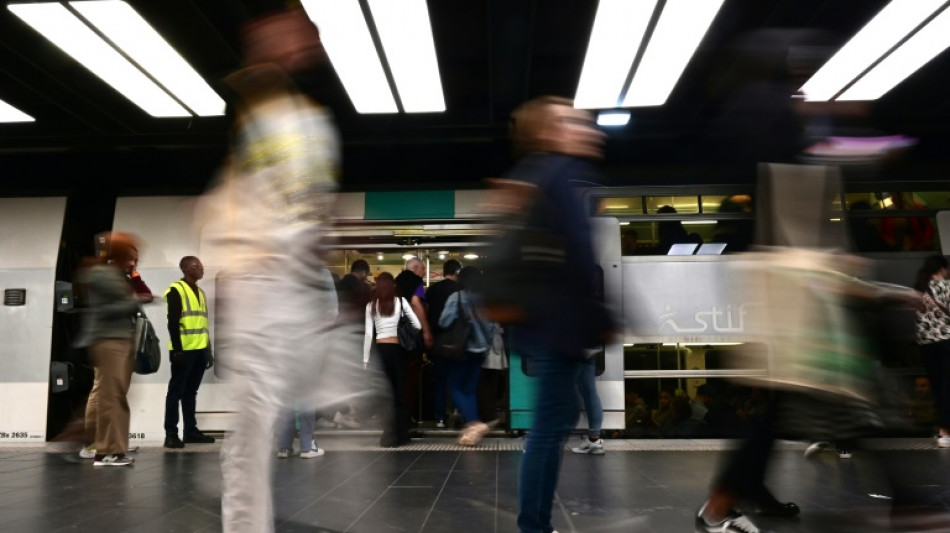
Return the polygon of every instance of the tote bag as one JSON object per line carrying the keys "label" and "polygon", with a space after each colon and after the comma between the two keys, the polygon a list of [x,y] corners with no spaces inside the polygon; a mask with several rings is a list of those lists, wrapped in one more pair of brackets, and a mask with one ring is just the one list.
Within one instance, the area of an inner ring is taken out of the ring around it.
{"label": "tote bag", "polygon": [[408,317],[402,304],[402,299],[399,299],[400,307],[400,316],[397,325],[397,335],[400,346],[410,354],[416,355],[422,352],[424,344],[420,329],[415,328],[411,321]]}
{"label": "tote bag", "polygon": [[151,323],[144,313],[145,312],[140,310],[135,320],[135,331],[133,339],[133,350],[132,355],[134,359],[134,371],[139,374],[149,374],[157,372],[160,366],[161,360],[161,350],[159,340]]}

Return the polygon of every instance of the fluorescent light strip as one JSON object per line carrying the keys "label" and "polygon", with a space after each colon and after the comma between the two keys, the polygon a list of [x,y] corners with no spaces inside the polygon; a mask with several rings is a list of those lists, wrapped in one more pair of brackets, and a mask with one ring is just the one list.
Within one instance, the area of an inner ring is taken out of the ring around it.
{"label": "fluorescent light strip", "polygon": [[0,123],[31,122],[35,122],[35,119],[4,101],[0,99]]}
{"label": "fluorescent light strip", "polygon": [[369,0],[369,5],[404,111],[408,113],[437,112],[446,111],[429,14],[425,0]]}
{"label": "fluorescent light strip", "polygon": [[322,43],[357,112],[364,114],[377,113],[394,113],[399,112],[362,13],[358,0],[302,0],[302,4],[311,19],[319,28]]}
{"label": "fluorescent light strip", "polygon": [[615,127],[624,126],[630,121],[630,112],[626,111],[616,111],[614,112],[603,112],[598,114],[597,119],[597,124],[601,126]]}
{"label": "fluorescent light strip", "polygon": [[668,0],[665,5],[623,102],[623,107],[659,106],[665,103],[685,68],[717,14],[724,0]]}
{"label": "fluorescent light strip", "polygon": [[944,4],[946,0],[894,0],[886,6],[820,68],[800,89],[808,101],[826,101],[830,100],[928,17]]}
{"label": "fluorescent light strip", "polygon": [[658,0],[601,0],[598,6],[584,63],[574,101],[575,108],[609,108],[617,106],[626,79],[643,39],[646,30]]}
{"label": "fluorescent light strip", "polygon": [[11,4],[8,9],[81,64],[149,114],[158,117],[191,117],[190,113],[128,61],[76,17],[63,5],[56,3],[40,3],[36,4]]}
{"label": "fluorescent light strip", "polygon": [[168,43],[159,33],[126,2],[118,0],[70,2],[70,6],[75,9],[124,52],[195,113],[200,116],[218,116],[225,114],[225,102],[183,58]]}
{"label": "fluorescent light strip", "polygon": [[950,9],[949,7],[924,27],[838,97],[836,100],[873,100],[878,99],[950,46]]}

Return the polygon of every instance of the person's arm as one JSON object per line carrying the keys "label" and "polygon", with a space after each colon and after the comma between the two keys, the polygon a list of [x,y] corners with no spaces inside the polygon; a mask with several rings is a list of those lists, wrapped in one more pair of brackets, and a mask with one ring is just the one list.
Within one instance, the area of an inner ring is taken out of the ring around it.
{"label": "person's arm", "polygon": [[457,318],[457,311],[458,305],[457,303],[459,292],[455,292],[448,297],[438,322],[439,326],[444,329],[449,327]]}
{"label": "person's arm", "polygon": [[[427,348],[431,348],[434,342],[432,334],[426,317],[426,313],[423,302],[419,296],[413,294],[411,302],[411,308],[414,313],[408,313],[414,325],[418,329],[422,328],[424,343]],[[405,302],[404,297],[402,302]]]}
{"label": "person's arm", "polygon": [[130,282],[134,292],[143,303],[149,303],[153,301],[154,297],[149,287],[145,283],[137,271],[133,271],[130,276]]}
{"label": "person's arm", "polygon": [[173,289],[168,292],[166,297],[167,307],[167,328],[169,333],[172,346],[171,352],[183,352],[181,339],[180,326],[180,322],[182,315],[182,301],[180,291]]}
{"label": "person's arm", "polygon": [[372,303],[367,303],[365,309],[365,328],[363,348],[363,362],[364,368],[368,367],[373,333],[374,323],[373,318],[371,313]]}
{"label": "person's arm", "polygon": [[97,294],[96,301],[97,312],[105,316],[115,316],[130,315],[138,309],[141,303],[139,299],[130,293],[129,286],[122,275],[117,272],[113,273],[108,271],[94,271],[91,275],[89,281],[89,291]]}

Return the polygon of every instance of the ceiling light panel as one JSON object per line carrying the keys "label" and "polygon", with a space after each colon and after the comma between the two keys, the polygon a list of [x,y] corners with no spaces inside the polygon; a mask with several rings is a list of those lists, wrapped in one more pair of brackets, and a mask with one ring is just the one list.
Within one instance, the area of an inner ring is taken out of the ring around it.
{"label": "ceiling light panel", "polygon": [[603,112],[597,115],[597,124],[601,126],[614,127],[624,126],[627,125],[630,119],[630,111],[617,111],[615,112]]}
{"label": "ceiling light panel", "polygon": [[358,0],[303,0],[302,4],[311,19],[319,29],[322,43],[357,112],[365,114],[376,113],[396,113],[398,110],[359,4]]}
{"label": "ceiling light panel", "polygon": [[34,122],[35,122],[35,119],[4,101],[0,99],[0,123]]}
{"label": "ceiling light panel", "polygon": [[855,83],[835,100],[873,100],[878,99],[950,46],[950,8],[947,8]]}
{"label": "ceiling light panel", "polygon": [[408,113],[445,112],[445,104],[429,15],[425,0],[369,0],[369,5],[404,111]]}
{"label": "ceiling light panel", "polygon": [[940,7],[946,0],[893,0],[886,6],[820,68],[800,89],[808,101],[827,101],[831,99]]}
{"label": "ceiling light panel", "polygon": [[225,114],[225,102],[183,58],[165,40],[161,35],[126,2],[118,0],[72,2],[68,3],[132,59],[196,114],[200,116],[218,116]]}
{"label": "ceiling light panel", "polygon": [[574,107],[590,109],[617,107],[624,84],[637,53],[658,0],[600,0],[574,102]]}
{"label": "ceiling light panel", "polygon": [[35,4],[10,4],[8,9],[65,52],[152,116],[161,117],[191,117],[191,113],[183,107],[97,35],[64,6],[57,3],[39,3]]}
{"label": "ceiling light panel", "polygon": [[623,101],[623,107],[659,106],[665,103],[685,68],[716,16],[724,0],[668,0],[665,5],[625,97]]}

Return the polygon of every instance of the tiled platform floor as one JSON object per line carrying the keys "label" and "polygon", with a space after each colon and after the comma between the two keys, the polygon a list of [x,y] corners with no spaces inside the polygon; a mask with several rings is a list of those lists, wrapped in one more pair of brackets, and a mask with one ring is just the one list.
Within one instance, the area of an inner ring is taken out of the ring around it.
{"label": "tiled platform floor", "polygon": [[[519,439],[487,439],[477,450],[461,449],[447,439],[425,438],[392,452],[377,449],[373,435],[320,437],[319,444],[328,450],[325,456],[309,460],[276,460],[275,499],[278,532],[347,532],[474,533],[515,532],[517,471],[521,456]],[[97,468],[71,454],[50,453],[43,447],[0,447],[0,532],[220,532],[220,472],[216,445],[194,445],[181,452],[165,452],[161,447],[142,447],[133,467]],[[693,515],[705,497],[708,484],[729,441],[653,440],[649,441],[608,441],[607,455],[594,457],[565,453],[554,521],[560,532],[693,532]],[[799,519],[757,519],[764,530],[782,532],[888,531],[889,487],[870,452],[856,452],[851,460],[841,460],[831,451],[809,461],[802,457],[803,443],[783,443],[776,447],[769,482],[779,499],[796,501],[804,511]],[[895,452],[915,483],[938,501],[950,500],[950,450],[937,450],[930,439],[875,440],[875,444]]]}

